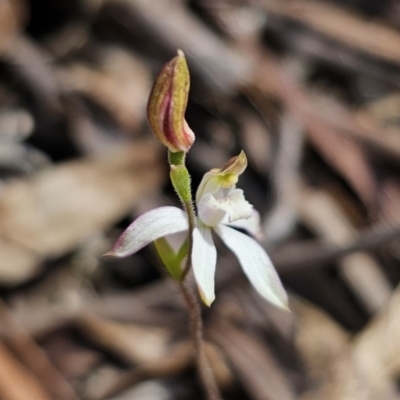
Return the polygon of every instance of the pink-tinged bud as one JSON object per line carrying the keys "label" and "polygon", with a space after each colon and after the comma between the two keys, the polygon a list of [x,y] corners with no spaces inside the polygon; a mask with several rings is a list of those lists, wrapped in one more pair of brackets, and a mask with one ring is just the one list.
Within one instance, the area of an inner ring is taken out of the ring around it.
{"label": "pink-tinged bud", "polygon": [[179,49],[177,55],[162,68],[155,80],[149,99],[147,110],[148,119],[151,127],[158,139],[172,152],[187,152],[192,145],[195,139],[194,133],[189,127],[185,119],[185,114],[188,98],[190,83],[190,79],[189,72],[184,53]]}

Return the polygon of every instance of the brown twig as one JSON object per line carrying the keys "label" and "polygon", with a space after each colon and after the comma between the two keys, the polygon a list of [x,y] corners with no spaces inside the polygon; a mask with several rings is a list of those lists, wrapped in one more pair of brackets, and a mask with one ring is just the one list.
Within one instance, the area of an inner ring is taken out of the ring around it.
{"label": "brown twig", "polygon": [[244,386],[254,400],[294,400],[295,396],[290,382],[266,345],[256,336],[242,331],[233,325],[221,319],[216,321],[210,333],[213,339],[223,350],[234,368],[237,372]]}
{"label": "brown twig", "polygon": [[373,56],[393,63],[398,64],[400,60],[400,48],[398,45],[400,38],[399,32],[378,20],[372,21],[362,17],[350,11],[332,4],[318,1],[289,0],[285,1],[263,0],[255,2],[272,15],[280,16],[292,20],[297,21],[313,29],[322,35],[330,38],[350,47],[355,50],[364,52]]}
{"label": "brown twig", "polygon": [[7,343],[10,348],[26,366],[31,370],[33,374],[38,380],[42,386],[52,398],[56,398],[60,400],[79,400],[72,387],[50,361],[40,347],[36,344],[25,330],[17,322],[12,314],[8,309],[5,303],[0,300],[0,321],[2,326],[1,333],[2,339]]}
{"label": "brown twig", "polygon": [[400,237],[400,226],[391,227],[381,226],[361,231],[355,239],[349,242],[344,246],[335,245],[324,243],[317,243],[313,240],[304,240],[291,245],[287,245],[281,250],[276,250],[271,253],[274,264],[281,274],[289,273],[301,269],[305,270],[325,266],[331,262],[355,252],[366,250],[370,251],[387,244],[391,241]]}

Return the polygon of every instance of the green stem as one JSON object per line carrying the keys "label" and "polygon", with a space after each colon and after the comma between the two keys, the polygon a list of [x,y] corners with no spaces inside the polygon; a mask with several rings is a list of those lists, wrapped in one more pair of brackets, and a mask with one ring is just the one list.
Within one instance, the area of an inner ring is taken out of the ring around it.
{"label": "green stem", "polygon": [[206,356],[203,335],[203,326],[201,314],[201,308],[198,300],[186,278],[192,266],[193,237],[193,233],[196,223],[196,217],[192,197],[190,183],[191,181],[189,173],[185,166],[185,152],[174,153],[169,150],[168,158],[171,168],[170,175],[172,183],[179,197],[182,202],[188,217],[188,249],[186,261],[179,284],[181,290],[189,312],[190,320],[190,329],[194,347],[198,372],[208,400],[221,400],[218,387],[215,380],[213,373]]}
{"label": "green stem", "polygon": [[188,231],[188,253],[185,266],[182,273],[182,280],[184,280],[191,267],[191,256],[193,249],[193,233],[196,223],[195,219],[196,219],[191,190],[191,177],[185,165],[185,152],[175,152],[168,151],[168,159],[170,166],[170,175],[171,181],[183,205],[187,215],[189,228]]}
{"label": "green stem", "polygon": [[181,151],[182,152],[174,152],[168,151],[168,161],[170,165],[185,165],[185,156],[186,156],[185,152]]}
{"label": "green stem", "polygon": [[186,214],[187,212],[189,228],[188,233],[188,257],[187,255],[185,266],[182,273],[182,279],[183,281],[186,277],[191,268],[191,257],[193,249],[193,233],[195,226],[196,222],[195,221],[195,213],[192,201],[184,203]]}

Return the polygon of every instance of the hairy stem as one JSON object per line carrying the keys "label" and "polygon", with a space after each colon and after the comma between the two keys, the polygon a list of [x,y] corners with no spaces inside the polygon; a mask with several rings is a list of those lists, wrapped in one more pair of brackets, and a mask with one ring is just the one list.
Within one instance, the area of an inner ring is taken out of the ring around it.
{"label": "hairy stem", "polygon": [[185,266],[182,273],[182,279],[185,280],[186,276],[189,271],[191,267],[191,256],[193,249],[193,231],[195,227],[195,213],[192,201],[184,203],[186,214],[187,212],[189,228],[188,233],[188,255],[186,261]]}
{"label": "hairy stem", "polygon": [[179,283],[181,290],[189,312],[190,320],[190,327],[192,339],[195,348],[195,352],[198,372],[208,400],[222,400],[214,377],[213,372],[209,364],[205,351],[205,345],[203,337],[203,326],[200,305],[196,296],[186,279]]}
{"label": "hairy stem", "polygon": [[190,319],[190,329],[195,352],[198,372],[208,400],[221,400],[218,387],[215,380],[213,373],[206,356],[203,335],[203,328],[200,305],[196,296],[186,278],[192,266],[193,237],[193,233],[196,223],[196,218],[191,191],[191,178],[185,166],[185,152],[174,153],[170,151],[168,153],[168,159],[171,166],[171,171],[170,173],[171,181],[179,197],[182,202],[188,217],[188,249],[185,266],[182,272],[181,279],[179,285],[188,308]]}
{"label": "hairy stem", "polygon": [[188,237],[188,254],[182,276],[182,280],[179,284],[189,312],[190,322],[190,328],[192,340],[194,346],[198,372],[208,400],[220,400],[221,398],[213,373],[208,361],[205,351],[205,346],[203,336],[203,326],[201,312],[201,308],[198,299],[190,286],[186,277],[192,266],[191,260],[191,256],[193,248],[193,232],[195,225],[195,213],[192,201],[191,201],[184,204],[188,217],[189,228]]}

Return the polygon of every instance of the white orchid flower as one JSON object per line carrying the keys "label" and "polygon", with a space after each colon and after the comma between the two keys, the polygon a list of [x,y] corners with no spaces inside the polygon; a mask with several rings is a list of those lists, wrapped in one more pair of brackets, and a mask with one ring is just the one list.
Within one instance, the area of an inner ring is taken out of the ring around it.
{"label": "white orchid flower", "polygon": [[[287,295],[274,268],[270,259],[262,247],[252,238],[234,229],[230,226],[242,228],[254,236],[259,235],[259,215],[245,199],[243,191],[235,187],[239,176],[245,169],[247,165],[246,155],[242,151],[238,156],[232,158],[222,169],[214,169],[204,175],[196,194],[196,202],[198,215],[193,235],[192,265],[194,274],[202,299],[209,307],[215,298],[214,286],[217,252],[212,237],[212,229],[216,232],[228,248],[236,255],[244,272],[257,291],[267,300],[280,307],[287,308]],[[121,236],[112,251],[107,254],[119,257],[126,257],[136,252],[148,244],[164,236],[188,230],[188,223],[186,213],[179,208],[168,206],[158,208],[150,211],[137,218]]]}

